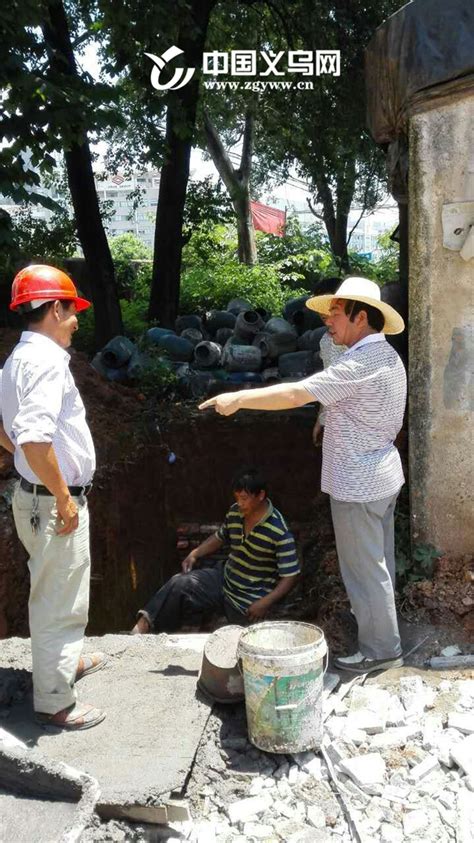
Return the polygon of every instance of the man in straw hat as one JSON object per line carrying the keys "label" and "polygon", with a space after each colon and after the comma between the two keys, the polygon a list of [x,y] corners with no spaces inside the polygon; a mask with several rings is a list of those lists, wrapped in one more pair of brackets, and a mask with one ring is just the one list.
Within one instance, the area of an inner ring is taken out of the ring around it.
{"label": "man in straw hat", "polygon": [[394,511],[397,497],[404,480],[399,453],[393,443],[402,425],[406,399],[406,373],[399,356],[385,339],[385,334],[398,334],[404,330],[403,318],[389,305],[382,302],[378,285],[366,278],[350,277],[345,279],[334,294],[316,296],[308,300],[307,306],[323,315],[334,344],[347,346],[347,350],[334,365],[301,381],[218,395],[200,405],[200,409],[214,407],[221,415],[230,415],[241,409],[266,410],[283,410],[319,401],[326,409],[321,488],[330,495],[331,509],[341,573],[358,626],[359,651],[353,655],[336,659],[335,666],[353,673],[364,673],[401,666],[403,662],[395,606]]}

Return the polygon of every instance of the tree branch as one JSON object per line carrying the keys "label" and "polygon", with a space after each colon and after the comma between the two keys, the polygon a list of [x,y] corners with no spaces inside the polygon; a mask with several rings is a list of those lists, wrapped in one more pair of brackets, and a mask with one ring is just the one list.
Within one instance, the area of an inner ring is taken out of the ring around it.
{"label": "tree branch", "polygon": [[246,188],[248,187],[252,163],[252,159],[254,142],[254,115],[249,109],[245,115],[245,125],[243,137],[243,142],[240,169],[241,179]]}

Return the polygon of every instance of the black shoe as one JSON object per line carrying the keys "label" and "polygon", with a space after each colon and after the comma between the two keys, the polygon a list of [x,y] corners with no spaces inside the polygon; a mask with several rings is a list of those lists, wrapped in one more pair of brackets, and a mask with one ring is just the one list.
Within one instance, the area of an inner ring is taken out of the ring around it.
{"label": "black shoe", "polygon": [[402,653],[398,657],[375,660],[364,657],[359,651],[352,656],[337,658],[332,661],[335,668],[357,674],[368,674],[368,673],[402,667],[404,663]]}

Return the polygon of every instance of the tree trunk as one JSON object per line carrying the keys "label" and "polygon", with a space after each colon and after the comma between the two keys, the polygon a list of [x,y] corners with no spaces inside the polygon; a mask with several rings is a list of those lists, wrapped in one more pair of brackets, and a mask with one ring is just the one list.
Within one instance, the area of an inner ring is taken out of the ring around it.
{"label": "tree trunk", "polygon": [[[112,337],[123,332],[122,321],[112,258],[103,225],[95,185],[90,151],[86,133],[78,129],[80,143],[64,144],[67,174],[79,237],[84,254],[88,276],[90,280],[95,320],[95,339],[98,347],[103,346]],[[43,24],[42,29],[46,45],[50,58],[51,69],[60,74],[77,77],[77,69],[71,44],[66,14],[61,0],[53,0],[48,5],[49,20]]]}
{"label": "tree trunk", "polygon": [[235,169],[207,113],[204,116],[204,125],[209,153],[218,172],[228,192],[236,214],[238,239],[238,257],[240,262],[249,265],[254,265],[257,261],[257,254],[255,236],[251,212],[249,187],[252,163],[254,124],[254,117],[253,112],[249,110],[245,116],[245,122],[241,160],[239,168]]}
{"label": "tree trunk", "polygon": [[[168,153],[161,172],[155,234],[152,282],[148,315],[150,319],[158,319],[163,326],[173,327],[178,314],[180,279],[183,241],[182,237],[183,217],[189,173],[191,152],[199,93],[199,78],[196,73],[188,85],[169,94],[166,125],[166,144]],[[210,14],[217,0],[193,0],[188,13],[192,19],[178,40],[178,46],[183,52],[187,67],[200,68]]]}

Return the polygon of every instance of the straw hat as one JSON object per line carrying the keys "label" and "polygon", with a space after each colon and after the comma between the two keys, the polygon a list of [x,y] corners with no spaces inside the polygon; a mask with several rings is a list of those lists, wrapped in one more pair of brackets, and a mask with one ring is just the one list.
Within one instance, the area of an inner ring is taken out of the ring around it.
{"label": "straw hat", "polygon": [[391,335],[402,333],[405,327],[403,319],[395,309],[381,300],[380,287],[374,282],[362,277],[347,277],[333,294],[320,295],[307,299],[306,307],[328,317],[331,303],[334,299],[342,299],[353,300],[367,304],[377,309],[383,314],[385,321],[382,332]]}

